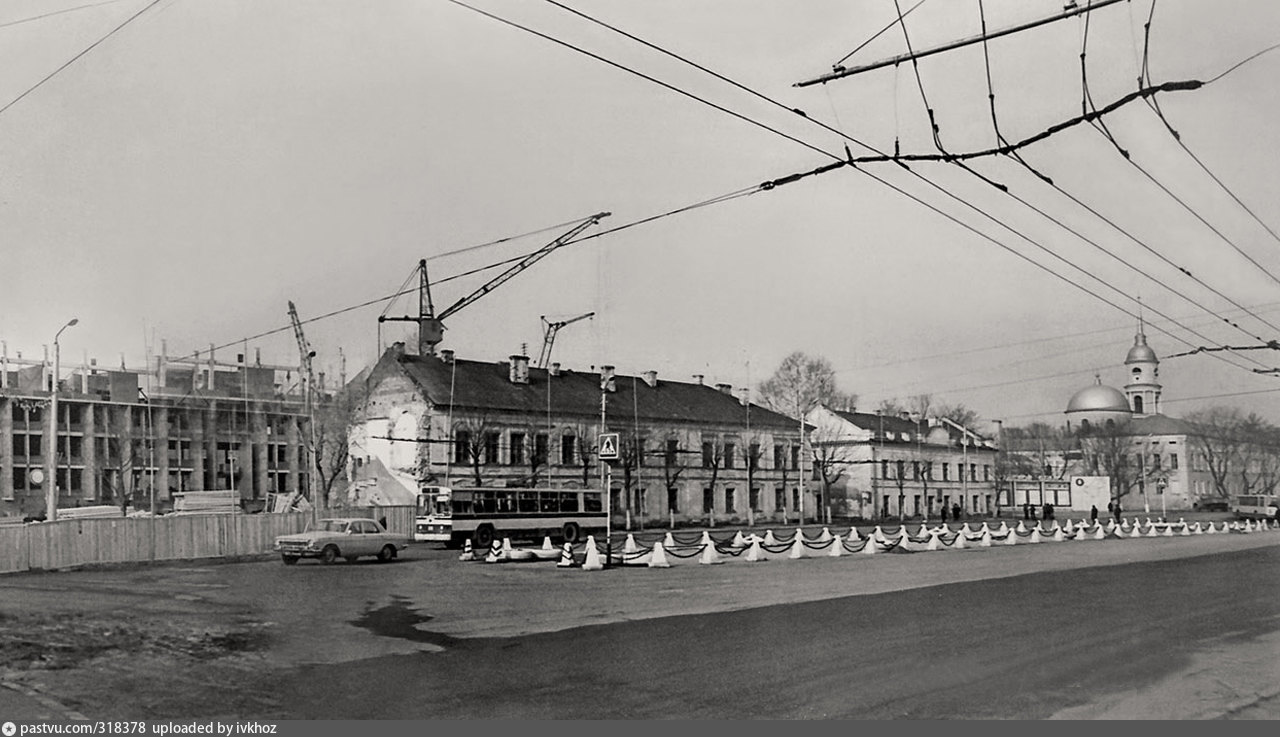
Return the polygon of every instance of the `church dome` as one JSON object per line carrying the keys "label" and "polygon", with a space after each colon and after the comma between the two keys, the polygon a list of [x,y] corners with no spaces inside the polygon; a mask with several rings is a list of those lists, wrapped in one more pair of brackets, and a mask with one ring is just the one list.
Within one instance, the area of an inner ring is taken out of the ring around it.
{"label": "church dome", "polygon": [[1155,351],[1147,345],[1145,335],[1140,332],[1135,337],[1135,344],[1129,351],[1126,358],[1125,363],[1130,364],[1140,362],[1149,362],[1154,363],[1158,361]]}
{"label": "church dome", "polygon": [[1107,412],[1121,412],[1127,415],[1130,411],[1127,398],[1121,391],[1109,386],[1098,384],[1078,391],[1070,400],[1066,409],[1067,413],[1100,411]]}

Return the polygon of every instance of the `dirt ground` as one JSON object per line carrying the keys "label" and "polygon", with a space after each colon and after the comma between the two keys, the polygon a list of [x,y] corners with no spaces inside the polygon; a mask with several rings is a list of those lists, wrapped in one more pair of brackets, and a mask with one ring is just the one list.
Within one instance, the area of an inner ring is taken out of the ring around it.
{"label": "dirt ground", "polygon": [[[505,698],[503,716],[592,716],[548,697],[557,680],[541,677],[557,653],[591,645],[597,653],[575,653],[571,660],[599,660],[580,675],[612,682],[624,693],[654,694],[647,677],[623,675],[624,667],[663,658],[677,671],[681,660],[699,658],[710,673],[732,670],[742,638],[719,630],[731,622],[794,621],[805,602],[827,602],[826,618],[857,617],[871,597],[890,609],[944,597],[977,608],[993,596],[1060,602],[1120,593],[1135,609],[1212,589],[1220,598],[1235,584],[1274,588],[1280,577],[1276,565],[1237,581],[1206,564],[1144,569],[1142,563],[1193,560],[1280,546],[1280,531],[1247,535],[1060,543],[931,553],[699,566],[598,572],[552,569],[549,564],[510,565],[461,564],[450,551],[411,548],[398,563],[283,567],[274,559],[223,564],[211,562],[26,574],[0,578],[0,687],[0,713],[39,718],[261,718],[486,716],[467,707],[466,694],[483,687],[493,669],[525,674],[529,692]],[[1091,699],[1067,698],[1037,716],[1060,718],[1279,718],[1277,695],[1254,685],[1280,683],[1275,664],[1280,619],[1253,604],[1246,636],[1233,638],[1229,621],[1202,623],[1191,613],[1181,617],[1192,642],[1174,644],[1187,658]],[[439,683],[436,702],[408,699],[423,710],[364,712],[367,686],[343,685],[345,674],[380,670],[402,685]],[[802,638],[753,634],[763,665],[771,648],[809,650],[816,659],[844,640],[845,628],[780,628]],[[663,696],[670,713],[653,715],[631,699],[618,700],[612,716],[724,716],[732,697],[716,705],[682,692]],[[947,647],[945,638],[906,608],[895,622],[915,635],[887,639],[911,655],[914,637],[925,648]],[[755,709],[745,701],[740,716],[819,718],[860,713],[841,709],[836,691],[821,710]],[[998,633],[965,641],[963,652],[981,659],[1000,652],[1019,653],[1021,642]],[[678,644],[690,625],[706,635],[672,649],[646,644],[631,629],[647,621],[653,635]],[[894,662],[892,654],[869,643],[849,651],[847,667],[857,669],[860,653]],[[911,667],[928,649],[902,661],[901,684],[913,682]],[[860,637],[875,641],[877,629],[860,624]],[[911,715],[888,712],[862,712],[862,718]],[[1078,597],[1055,586],[1079,587]]]}

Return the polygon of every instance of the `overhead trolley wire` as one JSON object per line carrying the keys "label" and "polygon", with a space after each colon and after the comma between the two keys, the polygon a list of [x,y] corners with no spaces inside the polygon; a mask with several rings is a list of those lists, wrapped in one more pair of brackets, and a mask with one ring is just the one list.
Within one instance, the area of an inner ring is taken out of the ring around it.
{"label": "overhead trolley wire", "polygon": [[[833,69],[839,69],[844,62],[871,43],[900,22],[899,18],[890,22],[843,57],[833,64]],[[905,17],[924,4],[927,0],[919,0],[915,4],[904,13],[899,17]]]}
{"label": "overhead trolley wire", "polygon": [[101,2],[73,7],[49,12],[43,14],[6,22],[0,23],[0,28],[10,27],[19,25],[85,9],[91,9],[120,2],[123,0],[106,0]]}
{"label": "overhead trolley wire", "polygon": [[162,0],[152,0],[152,1],[67,61],[13,99],[0,108],[1,115],[14,105],[42,86],[58,74],[76,62],[102,43],[146,12],[158,4]]}
{"label": "overhead trolley wire", "polygon": [[[873,147],[856,139],[844,132],[840,131],[806,115],[802,110],[790,108],[760,93],[684,57],[637,37],[636,36],[560,3],[555,0],[545,0],[549,3],[591,22],[638,42],[652,49],[692,66],[755,96],[777,107],[789,110],[817,125],[878,154],[882,153]],[[1081,285],[1025,256],[937,208],[933,206],[861,168],[854,166],[855,170],[870,177],[961,225],[967,228],[1034,265],[1078,288],[1113,307],[1136,319],[1137,315]],[[998,225],[1014,233],[1054,257],[1062,260],[1091,278],[1122,294],[1122,291],[1059,256],[1052,251],[991,215],[954,194],[937,184],[908,168],[913,175],[941,192],[974,210]],[[647,76],[620,64],[609,62],[612,66],[646,78]],[[1194,344],[1161,328],[1169,336],[1189,346]],[[1220,356],[1214,356],[1233,366],[1247,370],[1247,367],[1241,366]],[[1163,317],[1177,324],[1173,319],[1157,311]],[[852,164],[853,158],[846,149],[846,155]],[[839,168],[838,164],[826,168],[830,169]],[[595,54],[586,53],[594,58],[599,58]],[[507,23],[519,28],[519,24]],[[561,43],[573,49],[572,45]],[[744,117],[736,113],[734,117]],[[492,18],[491,14],[481,13]],[[711,105],[719,110],[720,106]],[[456,3],[458,0],[449,0]]]}

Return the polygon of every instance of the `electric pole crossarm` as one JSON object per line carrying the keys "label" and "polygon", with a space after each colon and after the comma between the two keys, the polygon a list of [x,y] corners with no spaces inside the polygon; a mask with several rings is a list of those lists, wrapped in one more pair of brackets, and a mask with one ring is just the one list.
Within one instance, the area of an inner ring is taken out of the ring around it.
{"label": "electric pole crossarm", "polygon": [[567,243],[583,231],[611,214],[606,211],[592,216],[540,249],[529,254],[475,291],[451,305],[436,316],[436,320],[443,320],[474,302],[503,283]]}
{"label": "electric pole crossarm", "polygon": [[950,42],[931,48],[898,55],[868,64],[849,68],[837,64],[832,72],[815,78],[794,83],[794,87],[803,87],[827,82],[837,79],[918,59],[981,42],[1020,32],[1102,8],[1119,2],[1122,0],[1096,0],[1081,7],[1072,5],[1059,14],[983,34],[973,36]]}

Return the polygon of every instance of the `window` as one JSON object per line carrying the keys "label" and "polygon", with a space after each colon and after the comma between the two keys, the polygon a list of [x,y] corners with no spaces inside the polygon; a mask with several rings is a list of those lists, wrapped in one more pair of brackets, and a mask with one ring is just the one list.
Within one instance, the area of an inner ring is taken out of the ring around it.
{"label": "window", "polygon": [[912,461],[912,465],[913,479],[917,481],[921,480],[921,470],[919,461]]}
{"label": "window", "polygon": [[896,463],[896,479],[905,479],[905,460],[897,460]]}
{"label": "window", "polygon": [[792,493],[792,505],[793,511],[798,511],[800,506],[800,493],[798,488],[793,488]]}
{"label": "window", "polygon": [[635,440],[635,462],[637,466],[641,466],[646,465],[644,461],[646,454],[646,445],[647,441],[645,437],[637,437]]}
{"label": "window", "polygon": [[672,513],[679,513],[679,496],[677,488],[667,488],[667,503],[668,511]]}
{"label": "window", "polygon": [[538,498],[538,491],[518,491],[517,507],[519,512],[524,513],[535,513],[539,511]]}
{"label": "window", "polygon": [[678,465],[679,440],[669,438],[666,442],[664,461],[668,466],[674,466]]}
{"label": "window", "polygon": [[730,515],[736,511],[735,504],[735,490],[732,488],[726,488],[724,493],[725,501],[725,512]]}
{"label": "window", "polygon": [[1175,470],[1179,469],[1178,453],[1171,453],[1169,457],[1170,459],[1170,469]]}
{"label": "window", "polygon": [[793,470],[799,470],[799,446],[793,446],[790,448],[791,454],[790,465]]}
{"label": "window", "polygon": [[933,461],[925,461],[925,478],[928,480],[933,480]]}
{"label": "window", "polygon": [[759,443],[752,443],[749,447],[748,451],[747,468],[753,470],[759,468],[759,460],[761,457],[761,448]]}
{"label": "window", "polygon": [[509,461],[511,465],[519,465],[524,463],[525,451],[525,435],[522,433],[516,433],[512,432],[510,438],[510,457]]}
{"label": "window", "polygon": [[779,470],[785,468],[786,457],[785,452],[785,446],[776,443],[773,447],[773,468]]}
{"label": "window", "polygon": [[991,481],[990,474],[990,465],[984,464],[983,469],[983,481]]}
{"label": "window", "polygon": [[547,464],[549,456],[549,437],[545,434],[539,434],[535,436],[535,440],[533,464],[539,466]]}
{"label": "window", "polygon": [[749,501],[750,509],[754,512],[761,512],[762,510],[760,489],[758,487],[754,487],[749,490]]}
{"label": "window", "polygon": [[496,464],[500,463],[500,434],[495,432],[491,432],[485,434],[484,443],[484,463],[489,464]]}
{"label": "window", "polygon": [[713,512],[714,500],[713,489],[709,487],[705,487],[703,491],[703,514],[709,514]]}
{"label": "window", "polygon": [[562,492],[560,495],[560,508],[562,512],[578,512],[578,497],[576,493],[570,492]]}
{"label": "window", "polygon": [[603,511],[602,500],[602,495],[598,492],[587,492],[583,494],[584,502],[584,511],[589,512],[599,512]]}
{"label": "window", "polygon": [[714,464],[714,450],[712,442],[702,442],[702,468],[712,468]]}
{"label": "window", "polygon": [[942,472],[942,481],[949,481],[949,470],[950,464],[945,462],[941,464]]}
{"label": "window", "polygon": [[633,500],[632,509],[642,515],[645,515],[647,504],[647,496],[645,487],[639,487],[633,490]]}
{"label": "window", "polygon": [[976,472],[977,464],[969,464],[969,481],[976,481],[977,477]]}
{"label": "window", "polygon": [[786,505],[785,490],[782,486],[775,488],[775,511],[785,511]]}
{"label": "window", "polygon": [[1160,469],[1161,465],[1161,453],[1153,453],[1152,458],[1152,469]]}
{"label": "window", "polygon": [[575,464],[575,452],[576,438],[572,435],[563,435],[561,445],[561,465],[568,466]]}
{"label": "window", "polygon": [[454,448],[454,463],[468,463],[470,460],[469,448],[471,440],[471,432],[464,430],[455,431]]}
{"label": "window", "polygon": [[886,460],[881,460],[881,473],[880,471],[881,478],[885,479],[889,478],[888,461]]}
{"label": "window", "polygon": [[733,469],[735,461],[735,453],[736,447],[734,443],[725,443],[723,449],[724,469]]}

